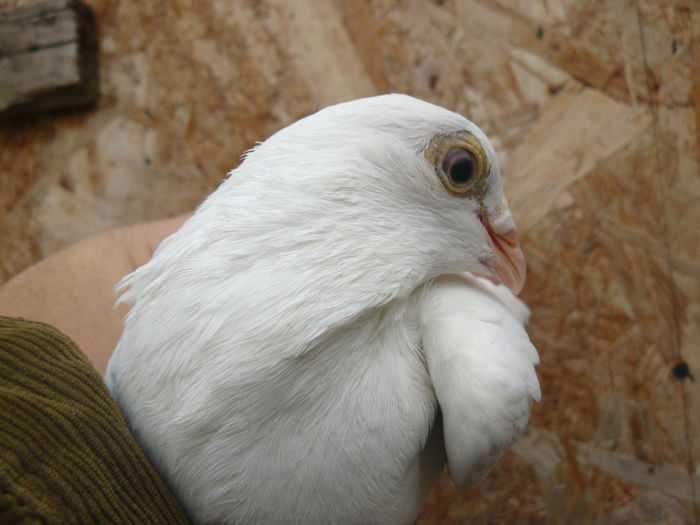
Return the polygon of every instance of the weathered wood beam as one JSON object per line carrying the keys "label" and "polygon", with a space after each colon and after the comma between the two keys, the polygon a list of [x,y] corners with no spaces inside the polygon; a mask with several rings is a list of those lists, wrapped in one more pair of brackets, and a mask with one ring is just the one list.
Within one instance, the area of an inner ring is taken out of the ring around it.
{"label": "weathered wood beam", "polygon": [[76,0],[45,0],[0,12],[0,119],[65,108],[93,105],[96,101],[98,94],[97,42],[94,15],[90,7]]}

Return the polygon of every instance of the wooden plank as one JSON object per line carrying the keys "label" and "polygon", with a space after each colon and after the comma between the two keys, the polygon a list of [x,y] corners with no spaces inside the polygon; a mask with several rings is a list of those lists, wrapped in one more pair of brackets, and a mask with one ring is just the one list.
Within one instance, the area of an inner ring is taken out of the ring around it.
{"label": "wooden plank", "polygon": [[98,73],[97,64],[97,49],[94,15],[89,7],[75,0],[45,0],[0,13],[0,119],[56,109],[94,104],[97,98]]}
{"label": "wooden plank", "polygon": [[0,47],[3,57],[30,52],[39,48],[54,46],[58,43],[66,41],[74,41],[78,31],[77,21],[73,11],[65,8],[57,10],[42,10],[40,14],[34,16],[17,14],[18,9],[0,14]]}

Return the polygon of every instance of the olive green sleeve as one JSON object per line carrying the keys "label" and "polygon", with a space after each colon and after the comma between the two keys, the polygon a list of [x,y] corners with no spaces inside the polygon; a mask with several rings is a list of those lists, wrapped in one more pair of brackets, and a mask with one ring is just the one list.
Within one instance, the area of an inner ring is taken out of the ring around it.
{"label": "olive green sleeve", "polygon": [[95,369],[74,343],[68,337],[49,325],[0,316],[0,523],[188,523],[183,511],[132,437],[118,408]]}

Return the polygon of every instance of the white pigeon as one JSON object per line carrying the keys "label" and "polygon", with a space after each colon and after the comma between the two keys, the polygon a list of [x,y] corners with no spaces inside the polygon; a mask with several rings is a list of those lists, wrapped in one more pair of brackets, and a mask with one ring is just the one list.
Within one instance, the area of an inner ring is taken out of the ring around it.
{"label": "white pigeon", "polygon": [[[121,300],[132,304],[120,341],[109,364],[106,379],[134,435],[195,522],[282,524],[411,523],[416,519],[428,490],[438,478],[446,457],[453,480],[465,488],[482,478],[525,427],[532,400],[541,397],[534,367],[539,358],[524,329],[529,310],[511,293],[521,289],[526,269],[503,190],[496,154],[480,128],[460,115],[409,96],[393,94],[357,100],[329,107],[286,127],[256,147],[180,229],[160,245],[151,261],[123,279]],[[468,272],[480,274],[507,286],[498,285]]]}

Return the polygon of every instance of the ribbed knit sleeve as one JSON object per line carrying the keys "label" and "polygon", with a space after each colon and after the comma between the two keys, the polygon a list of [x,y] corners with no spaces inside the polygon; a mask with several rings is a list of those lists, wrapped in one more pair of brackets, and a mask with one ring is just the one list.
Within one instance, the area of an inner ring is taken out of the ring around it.
{"label": "ribbed knit sleeve", "polygon": [[120,412],[99,375],[85,356],[69,338],[51,326],[40,323],[0,316],[0,523],[187,523],[184,513],[131,435]]}

